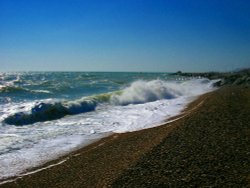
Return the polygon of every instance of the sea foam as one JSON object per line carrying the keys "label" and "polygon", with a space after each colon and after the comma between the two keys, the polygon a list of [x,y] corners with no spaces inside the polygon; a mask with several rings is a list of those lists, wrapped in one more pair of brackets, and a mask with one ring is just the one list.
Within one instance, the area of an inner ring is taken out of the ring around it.
{"label": "sea foam", "polygon": [[[119,133],[135,131],[156,126],[163,122],[168,118],[178,115],[185,107],[192,100],[199,95],[214,90],[213,81],[205,79],[196,79],[185,81],[167,81],[159,79],[150,81],[140,80],[135,81],[118,91],[114,91],[107,93],[99,94],[81,98],[76,100],[65,100],[53,99],[6,103],[1,104],[0,113],[1,115],[0,120],[2,121],[0,143],[0,179],[20,174],[26,170],[56,158],[91,142],[113,133]],[[8,124],[8,119],[12,121],[23,121],[23,116],[30,125],[17,126]],[[63,115],[57,116],[59,114]]]}
{"label": "sea foam", "polygon": [[[123,90],[109,93],[96,95],[88,97],[84,97],[80,99],[72,101],[47,102],[39,102],[32,107],[30,111],[26,111],[16,113],[11,115],[4,120],[5,123],[13,125],[23,125],[32,124],[37,122],[41,122],[59,119],[67,115],[73,115],[93,111],[95,110],[96,106],[102,103],[109,103],[114,105],[118,105],[139,104],[150,102],[163,99],[173,99],[182,96],[191,96],[197,94],[202,91],[203,87],[201,86],[208,84],[210,80],[204,79],[198,80],[193,80],[182,83],[171,82],[160,80],[145,81],[141,80],[133,82],[132,84]],[[206,87],[211,87],[211,84]],[[192,90],[189,88],[192,87]]]}

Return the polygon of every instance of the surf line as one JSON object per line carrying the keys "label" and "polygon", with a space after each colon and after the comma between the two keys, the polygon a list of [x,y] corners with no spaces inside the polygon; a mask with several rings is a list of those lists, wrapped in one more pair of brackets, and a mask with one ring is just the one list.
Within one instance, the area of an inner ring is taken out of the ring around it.
{"label": "surf line", "polygon": [[[204,103],[205,99],[202,100],[202,101],[191,109],[187,111],[183,111],[185,112],[181,113],[185,115],[182,115],[182,117],[180,113],[180,115],[177,115],[177,117],[178,118],[175,118],[171,120],[164,122],[161,123],[156,125],[157,126],[159,126],[166,125],[179,120],[187,116],[199,107]],[[171,126],[170,124],[169,127]],[[181,117],[178,117],[178,116],[179,116]]]}
{"label": "surf line", "polygon": [[[36,170],[21,174],[16,177],[16,178],[8,180],[1,182],[0,181],[0,185],[7,183],[15,182],[15,181],[24,177],[25,176],[37,173],[38,172],[51,168],[58,165],[62,164],[70,159],[70,155],[69,157],[67,157],[61,161],[57,162],[59,163],[52,164],[42,168],[40,168]],[[187,116],[202,105],[204,103],[205,99],[203,99],[203,100],[191,109],[187,111],[184,111],[182,116],[175,118],[175,119],[160,123],[156,125],[159,126],[166,125],[179,120],[182,119]],[[89,149],[90,150],[96,149],[98,147],[105,144],[105,142],[104,142],[94,147]],[[111,141],[119,136],[116,134],[112,137]],[[78,153],[77,153],[72,156],[75,157],[82,154],[82,153]],[[83,154],[84,153],[88,151],[84,151]],[[170,124],[169,127],[171,126]]]}
{"label": "surf line", "polygon": [[[105,141],[101,143],[94,147],[92,147],[89,149],[83,152],[74,154],[69,156],[58,162],[54,164],[49,165],[41,168],[36,169],[36,170],[25,173],[20,173],[22,174],[18,175],[13,179],[9,178],[11,179],[0,182],[0,185],[7,183],[15,182],[16,180],[21,179],[26,176],[40,172],[44,170],[49,169],[53,167],[57,166],[66,162],[71,158],[74,157],[78,156],[84,153],[88,152],[97,148],[105,144],[107,142]],[[116,139],[118,137],[117,133],[113,135],[111,139],[112,140]]]}
{"label": "surf line", "polygon": [[36,170],[21,174],[22,175],[18,175],[16,178],[9,180],[5,180],[7,181],[0,182],[0,185],[7,183],[13,182],[19,179],[20,179],[25,176],[37,173],[38,172],[48,169],[52,167],[57,166],[67,161],[69,157],[67,157],[67,158],[57,163],[46,166],[47,167],[40,168]]}

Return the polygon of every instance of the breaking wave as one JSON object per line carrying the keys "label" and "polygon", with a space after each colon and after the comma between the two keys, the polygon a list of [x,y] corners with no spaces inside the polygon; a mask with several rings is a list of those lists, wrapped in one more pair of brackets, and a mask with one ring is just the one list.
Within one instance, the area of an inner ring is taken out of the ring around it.
{"label": "breaking wave", "polygon": [[136,104],[144,103],[149,102],[155,101],[161,99],[170,99],[175,98],[181,94],[180,92],[172,87],[170,86],[173,84],[160,80],[147,81],[139,80],[140,81],[133,82],[129,87],[125,88],[121,94],[119,95],[113,95],[111,99],[112,103],[121,105]]}
{"label": "breaking wave", "polygon": [[11,115],[4,120],[5,123],[12,125],[25,125],[32,124],[38,122],[50,121],[51,120],[59,119],[67,115],[74,115],[87,112],[94,111],[96,107],[98,104],[108,102],[112,94],[119,94],[119,90],[117,92],[101,94],[88,97],[85,97],[77,100],[71,101],[46,102],[39,102],[34,105],[29,112],[19,112],[12,115]]}
{"label": "breaking wave", "polygon": [[58,119],[63,117],[67,115],[73,115],[86,112],[94,111],[99,104],[104,103],[108,103],[112,105],[121,105],[138,104],[150,102],[163,99],[171,99],[176,98],[180,96],[192,96],[201,94],[210,90],[213,86],[211,81],[206,79],[200,79],[196,80],[191,80],[184,82],[176,83],[178,82],[169,82],[161,80],[144,81],[142,80],[136,81],[126,88],[122,90],[113,92],[107,93],[86,97],[76,100],[72,101],[46,102],[40,102],[34,105],[29,112],[19,112],[9,116],[4,121],[5,123],[15,125],[23,125],[32,124],[38,122],[48,121]]}
{"label": "breaking wave", "polygon": [[33,124],[33,123],[46,121],[58,119],[63,117],[67,115],[72,115],[90,111],[95,110],[97,104],[95,101],[91,100],[87,100],[85,101],[63,102],[45,103],[41,102],[37,104],[32,108],[30,112],[19,112],[6,118],[4,121],[5,123],[13,125],[22,125]]}
{"label": "breaking wave", "polygon": [[171,99],[182,96],[190,96],[202,94],[205,91],[210,89],[213,88],[212,82],[213,83],[214,82],[207,79],[197,79],[195,80],[191,80],[183,82],[174,82],[159,80],[145,81],[141,80],[133,82],[130,86],[124,89],[120,95],[113,95],[111,98],[112,103],[120,105],[137,104],[145,103],[163,99]]}

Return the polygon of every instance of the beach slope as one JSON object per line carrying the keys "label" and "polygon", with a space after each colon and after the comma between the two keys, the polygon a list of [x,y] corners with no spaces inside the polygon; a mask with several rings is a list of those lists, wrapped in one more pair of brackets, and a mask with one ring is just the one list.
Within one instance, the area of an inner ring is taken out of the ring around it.
{"label": "beach slope", "polygon": [[249,147],[250,143],[250,89],[242,86],[227,86],[208,94],[202,96],[191,104],[181,118],[171,123],[154,128],[130,133],[120,134],[115,134],[57,160],[46,164],[42,167],[47,167],[52,164],[59,164],[35,173],[28,174],[6,183],[0,185],[0,187],[184,187],[210,186],[241,187],[250,186],[250,151]]}
{"label": "beach slope", "polygon": [[145,156],[141,158],[137,164],[125,172],[113,183],[113,187],[207,187],[249,187],[250,173],[250,90],[242,87],[225,87],[213,92],[206,100],[199,110],[179,122],[181,125],[176,129],[157,146]]}

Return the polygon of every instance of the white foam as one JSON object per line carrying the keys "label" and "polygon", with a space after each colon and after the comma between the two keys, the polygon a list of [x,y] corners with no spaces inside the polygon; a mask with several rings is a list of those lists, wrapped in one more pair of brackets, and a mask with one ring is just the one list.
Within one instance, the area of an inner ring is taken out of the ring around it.
{"label": "white foam", "polygon": [[135,82],[131,84],[131,86],[125,89],[124,90],[121,95],[114,95],[111,100],[115,103],[124,105],[138,103],[143,103],[153,101],[160,99],[172,98],[176,97],[176,93],[170,90],[172,89],[168,87],[165,87],[165,82],[161,80],[155,80],[147,82],[145,81],[140,80]]}
{"label": "white foam", "polygon": [[40,93],[44,93],[51,94],[53,92],[46,90],[30,90],[31,92]]}
{"label": "white foam", "polygon": [[[123,94],[119,96],[115,96],[115,100],[125,104],[129,103],[129,105],[123,106],[104,104],[97,106],[96,110],[91,112],[70,116],[66,116],[63,118],[52,121],[40,122],[31,125],[21,126],[6,125],[1,127],[0,147],[0,152],[4,152],[0,156],[0,179],[20,174],[29,168],[40,165],[47,161],[54,159],[79,147],[90,143],[94,140],[99,139],[112,133],[119,133],[135,131],[156,126],[165,120],[180,113],[191,100],[196,96],[211,90],[211,82],[204,80],[194,80],[182,83],[169,83],[157,80],[148,82],[143,81],[139,81],[133,84],[124,90]],[[7,104],[1,107],[0,113],[7,114],[11,114],[23,110],[29,111],[36,102],[28,102],[24,107],[17,104]],[[171,99],[164,99],[166,93],[175,96]],[[148,101],[152,101],[140,104],[133,104],[135,103]],[[144,98],[139,98],[141,94]]]}
{"label": "white foam", "polygon": [[51,160],[56,158],[73,150],[78,148],[84,142],[86,145],[94,141],[94,138],[83,137],[74,135],[74,137],[68,136],[63,136],[49,139],[45,140],[41,139],[38,143],[27,145],[21,148],[15,152],[11,152],[1,155],[0,156],[0,178],[4,178],[16,175],[21,173],[25,171],[26,169],[38,166],[45,162],[49,159]]}
{"label": "white foam", "polygon": [[210,83],[212,82],[207,79],[198,79],[194,80],[191,80],[184,82],[177,83],[176,81],[171,81],[173,82],[160,80],[145,81],[141,80],[133,82],[130,86],[124,89],[121,95],[113,95],[111,99],[112,102],[116,104],[126,105],[129,104],[133,104],[144,103],[158,100],[163,99],[172,99],[181,96],[191,96],[203,93],[205,90],[209,90],[212,87]]}

